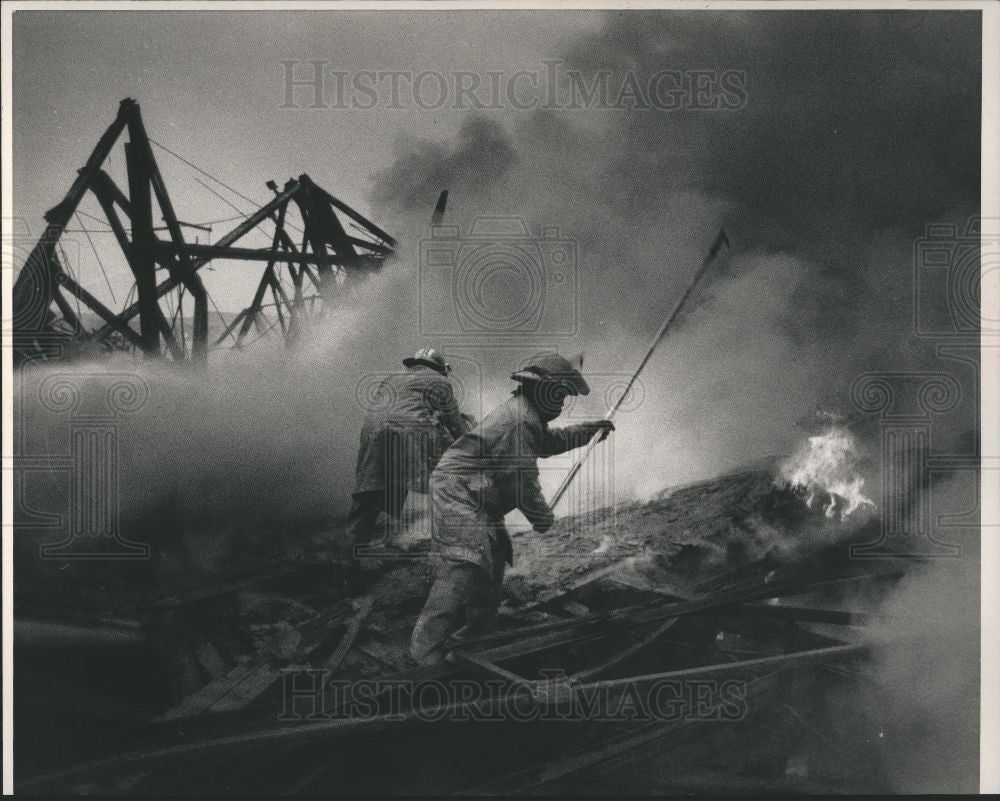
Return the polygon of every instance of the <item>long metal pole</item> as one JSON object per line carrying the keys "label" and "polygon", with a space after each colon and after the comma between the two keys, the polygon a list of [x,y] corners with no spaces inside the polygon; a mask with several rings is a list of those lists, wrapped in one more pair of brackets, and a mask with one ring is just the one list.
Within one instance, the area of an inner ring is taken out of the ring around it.
{"label": "long metal pole", "polygon": [[[701,266],[669,316],[665,320],[650,343],[642,360],[632,375],[625,389],[603,417],[611,421],[626,398],[660,342],[665,336],[696,287],[711,265],[723,245],[730,246],[724,230],[720,230],[719,234],[709,250]],[[599,441],[599,434],[594,434],[564,479],[554,495],[550,505],[555,508]]]}

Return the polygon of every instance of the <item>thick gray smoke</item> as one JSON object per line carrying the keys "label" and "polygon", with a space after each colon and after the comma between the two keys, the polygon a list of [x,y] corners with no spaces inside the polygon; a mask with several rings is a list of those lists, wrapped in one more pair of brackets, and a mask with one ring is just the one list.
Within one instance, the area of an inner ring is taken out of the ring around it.
{"label": "thick gray smoke", "polygon": [[862,370],[909,369],[929,363],[933,351],[912,336],[913,243],[929,222],[963,220],[977,209],[979,192],[979,21],[974,15],[902,13],[610,13],[603,28],[558,53],[565,71],[578,70],[587,79],[609,70],[613,88],[631,71],[641,86],[661,69],[737,71],[745,75],[745,106],[734,110],[626,108],[587,112],[542,108],[505,124],[472,115],[450,142],[401,142],[397,161],[377,174],[372,201],[414,243],[426,233],[432,204],[441,188],[451,190],[448,221],[467,228],[478,215],[521,215],[533,232],[550,225],[579,244],[580,331],[576,340],[551,342],[564,351],[583,350],[593,372],[628,372],[723,226],[735,246],[730,262],[682,330],[668,340],[644,376],[644,404],[619,425],[620,454],[644,442],[642,466],[619,465],[620,483],[646,491],[791,448],[802,434],[793,424],[820,408],[852,416],[847,387]]}
{"label": "thick gray smoke", "polygon": [[[617,492],[641,495],[766,456],[792,452],[804,436],[798,422],[821,409],[852,417],[847,387],[860,370],[909,369],[927,363],[931,349],[911,336],[912,243],[927,222],[964,219],[978,201],[979,24],[977,15],[933,13],[609,13],[603,27],[550,55],[588,80],[607,69],[612,87],[633,74],[640,85],[663,69],[733,71],[742,75],[744,105],[732,110],[677,108],[544,109],[495,117],[474,113],[441,141],[402,140],[396,160],[375,175],[371,196],[375,219],[402,239],[401,257],[380,276],[354,287],[295,356],[259,346],[201,377],[150,376],[159,387],[135,430],[150,443],[136,457],[167,461],[179,476],[234,474],[220,483],[235,509],[322,516],[345,512],[366,383],[399,367],[399,357],[429,343],[449,350],[473,413],[481,415],[507,395],[513,363],[542,348],[584,353],[595,392],[572,409],[577,418],[602,414],[723,226],[734,246],[683,323],[662,345],[643,377],[639,398],[618,417],[613,466]],[[446,187],[451,193],[447,222],[467,231],[480,215],[520,215],[534,236],[549,225],[577,246],[577,334],[564,339],[541,332],[527,343],[496,337],[485,345],[432,336],[421,317],[421,248],[437,193]],[[169,493],[167,482],[135,470],[147,499]],[[47,413],[26,403],[29,421]],[[543,477],[550,489],[560,476]]]}
{"label": "thick gray smoke", "polygon": [[[729,233],[735,252],[683,327],[668,339],[644,375],[642,404],[617,420],[615,476],[618,486],[644,495],[672,483],[702,477],[759,457],[791,452],[803,436],[802,420],[845,419],[861,440],[871,496],[879,499],[876,430],[852,407],[848,387],[862,371],[940,369],[933,346],[913,336],[914,244],[930,223],[951,222],[961,227],[979,210],[981,21],[974,14],[889,12],[618,13],[556,57],[585,75],[608,69],[613,87],[631,70],[641,85],[660,70],[738,70],[745,74],[746,104],[737,110],[612,109],[590,114],[563,109],[537,110],[503,126],[467,125],[452,145],[402,143],[397,162],[378,174],[373,198],[402,231],[424,232],[438,190],[451,190],[449,221],[467,227],[477,215],[521,214],[533,227],[554,226],[579,244],[580,332],[563,350],[585,350],[589,370],[611,374],[631,370],[658,324],[681,292],[721,226]],[[978,548],[967,547],[964,557],[916,575],[890,598],[885,611],[907,621],[894,631],[930,644],[902,650],[886,645],[875,664],[888,734],[895,745],[885,772],[896,789],[941,791],[974,786],[978,722],[977,693]],[[962,423],[936,422],[935,445],[946,451],[977,435],[968,415]],[[502,136],[506,158],[485,182],[469,152],[487,157]],[[405,187],[444,175],[451,179],[413,199]]]}
{"label": "thick gray smoke", "polygon": [[[206,576],[258,567],[270,556],[285,556],[328,531],[331,545],[337,519],[346,513],[353,485],[359,433],[365,412],[376,402],[375,387],[389,373],[401,370],[400,358],[414,350],[407,326],[416,325],[408,295],[414,272],[403,263],[347,291],[326,316],[303,334],[306,346],[289,352],[278,340],[260,340],[248,350],[212,352],[209,370],[183,369],[171,363],[126,357],[27,369],[17,379],[18,430],[23,434],[22,456],[64,458],[69,452],[72,415],[108,415],[107,389],[122,380],[134,385],[147,401],[119,416],[114,425],[121,479],[115,495],[120,513],[120,533],[129,540],[152,544],[151,561],[134,564],[107,562],[109,570],[152,571],[152,584],[193,585]],[[25,500],[17,509],[66,514],[73,485],[65,472],[57,469],[25,472]],[[61,540],[59,531],[31,530],[19,514],[20,577],[37,579],[37,571],[93,570],[100,563],[37,559],[39,545]],[[53,387],[62,384],[78,394],[81,404],[74,412],[53,402]],[[401,329],[387,327],[386,320],[395,320]]]}

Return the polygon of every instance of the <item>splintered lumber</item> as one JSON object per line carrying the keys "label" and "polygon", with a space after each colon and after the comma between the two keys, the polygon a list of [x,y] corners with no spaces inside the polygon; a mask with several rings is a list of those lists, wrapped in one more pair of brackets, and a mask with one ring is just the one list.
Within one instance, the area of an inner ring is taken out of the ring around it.
{"label": "splintered lumber", "polygon": [[186,698],[178,705],[160,715],[156,720],[168,720],[211,712],[239,709],[249,704],[271,687],[281,676],[282,669],[296,659],[309,654],[321,645],[329,636],[332,631],[346,622],[353,616],[357,618],[357,611],[348,603],[341,603],[325,615],[321,615],[302,624],[297,630],[301,635],[301,645],[287,660],[279,660],[270,654],[261,654],[238,665],[229,672],[210,682]]}
{"label": "splintered lumber", "polygon": [[348,625],[337,647],[324,663],[323,668],[331,674],[337,671],[345,659],[362,627],[374,608],[374,598],[370,596],[365,596],[354,604],[357,612]]}
{"label": "splintered lumber", "polygon": [[640,625],[644,623],[748,601],[772,597],[795,590],[801,586],[800,582],[769,582],[764,581],[749,587],[676,603],[666,603],[659,601],[611,610],[569,620],[555,621],[498,633],[464,642],[464,650],[471,650],[475,646],[486,648],[514,639],[537,635],[564,633],[570,629],[579,630],[589,628],[618,629]]}
{"label": "splintered lumber", "polygon": [[844,626],[867,626],[873,621],[883,619],[878,615],[850,611],[823,609],[764,603],[766,604],[742,604],[721,610],[713,610],[693,614],[717,614],[721,616],[758,619],[789,620],[797,622],[822,623]]}
{"label": "splintered lumber", "polygon": [[614,575],[607,576],[605,580],[633,589],[656,593],[664,596],[686,600],[691,600],[698,597],[698,593],[680,586],[660,581],[654,581],[637,573],[629,574],[622,572]]}
{"label": "splintered lumber", "polygon": [[786,580],[760,580],[750,585],[681,602],[667,603],[660,601],[619,608],[568,620],[553,621],[501,632],[463,642],[463,650],[470,651],[479,648],[499,650],[500,644],[516,639],[552,634],[555,641],[572,629],[578,634],[586,630],[619,630],[658,620],[732,606],[748,601],[799,595],[819,589],[844,585],[860,581],[869,581],[895,577],[898,572],[892,571],[831,579],[821,578],[811,582],[793,578]]}
{"label": "splintered lumber", "polygon": [[[531,767],[465,790],[462,794],[495,795],[521,795],[568,776],[600,765],[605,768],[625,764],[643,758],[645,748],[655,743],[662,753],[664,737],[684,732],[687,740],[689,729],[700,725],[698,721],[682,720],[653,723],[593,747],[578,750],[557,760]],[[639,686],[668,680],[701,679],[725,674],[762,671],[767,674],[747,683],[747,699],[775,690],[783,671],[813,665],[823,666],[841,659],[864,655],[868,649],[865,645],[843,645],[789,654],[775,655],[708,666],[588,684],[578,689],[612,688],[616,686]]]}
{"label": "splintered lumber", "polygon": [[[656,747],[658,753],[662,753],[671,743],[664,742],[668,737],[678,743],[690,741],[692,729],[711,730],[704,722],[682,720],[650,723],[593,746],[578,749],[556,760],[529,767],[462,791],[459,795],[522,795],[559,780],[596,767],[607,769],[630,763],[643,758],[651,747]],[[747,700],[773,691],[779,686],[778,679],[779,674],[775,672],[749,683],[747,687]]]}
{"label": "splintered lumber", "polygon": [[478,656],[460,651],[453,651],[448,658],[454,663],[462,665],[470,669],[474,672],[487,678],[499,678],[513,686],[532,688],[535,683]]}
{"label": "splintered lumber", "polygon": [[[513,687],[509,693],[483,701],[451,701],[431,707],[423,707],[406,711],[396,710],[370,717],[309,719],[302,723],[271,725],[263,729],[250,730],[147,748],[75,766],[22,782],[22,790],[41,791],[106,773],[109,769],[123,772],[139,770],[154,762],[160,771],[183,760],[240,749],[296,743],[300,744],[351,733],[372,732],[407,721],[442,719],[460,709],[479,710],[483,713],[523,703],[525,688]],[[729,663],[711,665],[584,684],[566,684],[563,693],[588,693],[603,691],[633,691],[664,681],[711,678],[726,674],[753,673],[764,674],[861,656],[869,650],[867,645],[831,647]],[[561,694],[556,702],[564,700],[566,694]],[[546,703],[544,693],[538,703]]]}
{"label": "splintered lumber", "polygon": [[601,664],[578,672],[571,677],[576,681],[585,682],[606,673],[629,658],[649,647],[660,638],[678,622],[678,616],[662,622],[654,631],[618,652]]}
{"label": "splintered lumber", "polygon": [[624,562],[619,561],[600,567],[577,576],[570,581],[561,583],[557,586],[540,592],[532,601],[515,607],[509,607],[512,612],[521,613],[532,611],[560,599],[569,594],[602,578],[621,570]]}

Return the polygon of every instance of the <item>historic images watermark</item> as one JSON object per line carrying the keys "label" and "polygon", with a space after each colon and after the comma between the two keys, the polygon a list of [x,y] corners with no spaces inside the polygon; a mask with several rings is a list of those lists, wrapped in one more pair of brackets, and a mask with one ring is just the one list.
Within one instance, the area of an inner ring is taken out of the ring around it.
{"label": "historic images watermark", "polygon": [[[1000,221],[973,217],[962,227],[949,222],[927,225],[924,236],[917,239],[914,245],[913,301],[914,331],[918,336],[938,340],[969,339],[982,335],[988,337],[1000,335],[1000,308],[997,304],[997,291],[983,293],[983,283],[995,290],[1000,280]],[[985,296],[988,305],[982,304]]]}
{"label": "historic images watermark", "polygon": [[513,71],[363,70],[341,70],[328,59],[280,59],[281,109],[337,109],[364,110],[379,109],[460,110],[620,110],[689,111],[740,111],[746,106],[749,94],[746,71],[728,68],[681,69],[665,68],[648,75],[634,71],[582,70],[569,68],[563,60],[544,60],[536,68]]}
{"label": "historic images watermark", "polygon": [[734,722],[744,719],[750,711],[747,682],[741,679],[663,679],[652,681],[624,681],[584,685],[572,681],[558,671],[550,671],[544,680],[513,686],[502,680],[442,679],[411,680],[379,679],[351,681],[330,678],[330,671],[322,669],[290,668],[282,671],[283,705],[278,720],[299,722],[346,719],[359,722],[371,719],[466,722],[530,722],[539,721],[640,722]]}
{"label": "historic images watermark", "polygon": [[[851,544],[852,558],[961,557],[964,548],[949,538],[948,531],[971,530],[997,524],[980,519],[979,491],[970,493],[975,499],[974,508],[934,513],[932,488],[937,478],[967,474],[969,484],[978,489],[981,469],[979,383],[982,346],[1000,334],[1000,313],[995,305],[983,308],[983,296],[983,282],[996,282],[1000,271],[1000,221],[973,217],[961,226],[950,223],[930,224],[913,245],[913,333],[919,339],[933,343],[942,370],[867,372],[856,378],[851,390],[852,401],[860,412],[879,415],[881,476],[880,533],[872,542]],[[949,452],[934,443],[935,420],[949,417],[949,429],[963,428],[973,434],[971,445],[960,452]]]}
{"label": "historic images watermark", "polygon": [[[39,558],[65,560],[144,559],[149,557],[149,544],[131,542],[123,534],[120,522],[120,434],[123,421],[147,404],[150,388],[144,377],[128,372],[42,368],[43,364],[74,351],[73,338],[81,332],[80,294],[86,293],[71,274],[71,264],[79,263],[80,245],[73,237],[35,240],[22,219],[3,220],[2,256],[5,281],[14,277],[14,264],[23,264],[15,316],[2,322],[5,345],[17,350],[29,344],[34,355],[19,366],[14,383],[13,519],[17,532],[54,532],[57,538],[39,545]],[[27,437],[28,408],[33,410],[31,434],[45,431],[49,434],[40,450],[36,437]],[[54,299],[62,317],[55,319],[49,308]],[[38,498],[31,486],[39,485]]]}
{"label": "historic images watermark", "polygon": [[[14,524],[19,533],[34,530],[57,532],[61,539],[40,544],[39,558],[66,560],[100,560],[145,559],[150,556],[150,545],[129,540],[122,530],[120,516],[120,481],[121,477],[120,436],[124,420],[147,404],[150,392],[148,381],[127,371],[92,373],[63,370],[38,375],[21,375],[15,413],[23,417],[26,402],[32,403],[41,415],[45,415],[44,426],[54,432],[63,428],[64,447],[55,452],[31,452],[23,442],[16,442],[14,461]],[[42,475],[47,478],[49,503],[38,509],[30,498],[31,478]],[[57,482],[66,486],[66,493],[50,491]],[[17,429],[23,434],[23,424]]]}

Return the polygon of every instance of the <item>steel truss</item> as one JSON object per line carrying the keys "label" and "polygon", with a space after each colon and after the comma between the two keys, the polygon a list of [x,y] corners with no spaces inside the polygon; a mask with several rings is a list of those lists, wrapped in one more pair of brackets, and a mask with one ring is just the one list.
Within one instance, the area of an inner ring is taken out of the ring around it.
{"label": "steel truss", "polygon": [[[304,317],[351,276],[379,270],[396,246],[396,239],[315,183],[305,174],[288,181],[280,191],[273,181],[266,182],[275,197],[212,245],[187,243],[146,132],[137,102],[126,98],[62,201],[45,214],[46,228],[18,274],[13,290],[13,337],[15,365],[64,357],[86,343],[96,343],[102,350],[129,350],[174,360],[206,364],[208,352],[208,295],[198,272],[216,258],[264,263],[253,298],[214,342],[218,345],[229,336],[240,347],[253,326],[264,331],[266,309],[273,309],[285,341],[292,344],[299,335]],[[58,244],[87,192],[94,194],[134,277],[137,300],[115,313],[83,287],[60,261]],[[102,167],[121,136],[127,130],[129,141],[124,143],[128,196]],[[275,225],[270,249],[235,247],[236,243],[266,220]],[[301,243],[292,240],[286,218],[290,203],[296,207],[304,223]],[[95,328],[82,318],[69,299],[74,298],[100,321]],[[193,299],[193,324],[189,332],[184,324],[184,295]],[[158,207],[169,236],[159,239],[154,221],[154,203]],[[356,226],[369,239],[348,235],[343,218]],[[138,331],[131,323],[138,317]]]}

